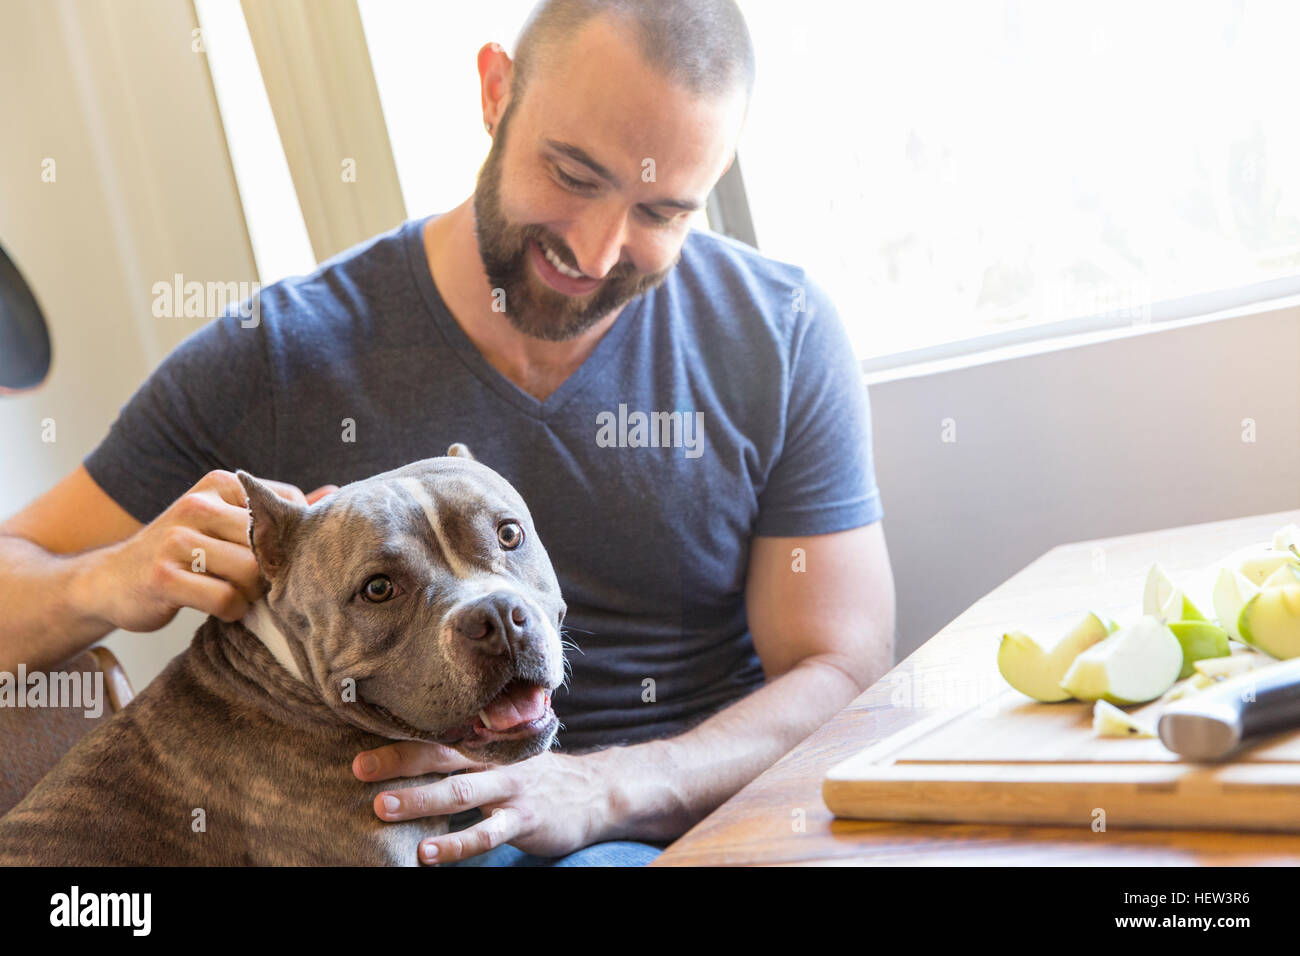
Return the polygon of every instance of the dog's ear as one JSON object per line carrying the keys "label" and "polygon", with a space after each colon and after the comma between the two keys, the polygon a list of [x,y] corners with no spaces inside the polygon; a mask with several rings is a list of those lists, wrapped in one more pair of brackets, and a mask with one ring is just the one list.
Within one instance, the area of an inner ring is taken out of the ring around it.
{"label": "dog's ear", "polygon": [[466,445],[462,443],[454,443],[448,448],[447,456],[468,458],[470,460],[477,460]]}
{"label": "dog's ear", "polygon": [[290,542],[305,510],[302,506],[282,498],[255,477],[242,469],[235,472],[246,492],[250,514],[248,534],[250,545],[264,577],[270,582],[276,579],[285,566],[290,549]]}

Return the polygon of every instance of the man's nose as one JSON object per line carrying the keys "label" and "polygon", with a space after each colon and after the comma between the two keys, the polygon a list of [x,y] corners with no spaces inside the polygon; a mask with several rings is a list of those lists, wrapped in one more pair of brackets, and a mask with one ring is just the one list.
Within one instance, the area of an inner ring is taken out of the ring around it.
{"label": "man's nose", "polygon": [[593,209],[582,223],[574,241],[570,242],[579,270],[591,278],[603,278],[621,262],[627,239],[627,209],[612,207],[607,209]]}
{"label": "man's nose", "polygon": [[458,640],[473,651],[489,656],[501,656],[516,657],[526,642],[533,639],[531,613],[519,596],[507,591],[496,591],[463,606],[453,617],[451,627]]}

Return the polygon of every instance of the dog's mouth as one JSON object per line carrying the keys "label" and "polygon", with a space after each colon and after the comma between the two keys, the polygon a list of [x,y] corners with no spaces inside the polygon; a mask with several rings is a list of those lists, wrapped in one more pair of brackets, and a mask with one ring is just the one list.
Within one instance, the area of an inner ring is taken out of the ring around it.
{"label": "dog's mouth", "polygon": [[509,682],[498,695],[485,704],[472,721],[440,734],[437,739],[441,743],[473,748],[495,741],[524,740],[550,732],[558,721],[551,704],[550,691],[545,686],[527,681],[517,679]]}

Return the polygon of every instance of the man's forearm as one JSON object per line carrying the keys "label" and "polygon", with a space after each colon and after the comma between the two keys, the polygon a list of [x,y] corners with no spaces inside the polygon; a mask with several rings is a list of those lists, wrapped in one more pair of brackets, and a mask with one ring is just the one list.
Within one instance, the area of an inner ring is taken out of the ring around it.
{"label": "man's forearm", "polygon": [[0,671],[15,672],[20,663],[33,670],[53,667],[78,653],[112,630],[112,625],[96,616],[85,604],[87,574],[97,559],[94,551],[70,556],[53,554],[25,539],[12,536],[0,536],[0,626]]}
{"label": "man's forearm", "polygon": [[612,789],[610,818],[601,839],[637,839],[663,841],[677,838],[832,717],[862,691],[848,673],[814,656],[689,731],[677,737],[606,750],[590,755],[606,764],[606,773]]}

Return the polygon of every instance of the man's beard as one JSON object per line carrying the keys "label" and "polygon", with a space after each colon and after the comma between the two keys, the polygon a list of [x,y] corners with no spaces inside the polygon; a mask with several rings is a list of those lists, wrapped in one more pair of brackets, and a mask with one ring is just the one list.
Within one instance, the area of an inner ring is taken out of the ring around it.
{"label": "man's beard", "polygon": [[664,270],[649,274],[638,274],[630,263],[618,263],[595,289],[582,296],[565,295],[547,286],[539,276],[528,275],[534,269],[528,263],[530,240],[535,240],[557,252],[566,262],[574,262],[564,242],[541,226],[516,226],[507,221],[501,209],[499,189],[511,104],[503,115],[492,146],[478,176],[474,200],[477,240],[496,308],[501,308],[515,329],[531,337],[551,341],[573,339],[628,302],[662,283],[680,258],[680,252]]}

